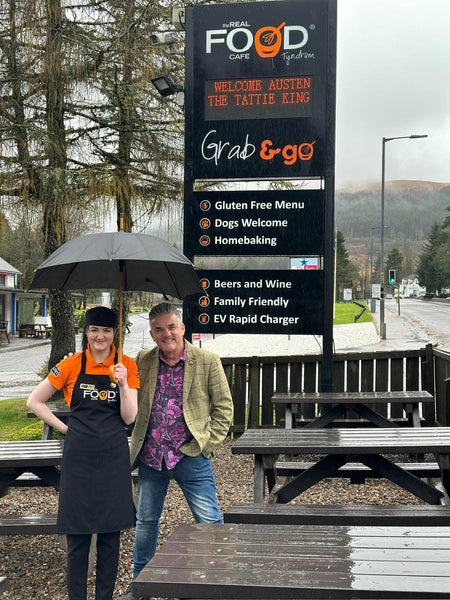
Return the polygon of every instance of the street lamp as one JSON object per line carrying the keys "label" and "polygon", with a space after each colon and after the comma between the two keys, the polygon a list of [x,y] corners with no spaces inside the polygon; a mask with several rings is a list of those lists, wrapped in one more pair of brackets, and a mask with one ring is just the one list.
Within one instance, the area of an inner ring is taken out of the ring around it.
{"label": "street lamp", "polygon": [[383,254],[384,250],[384,205],[385,183],[385,144],[390,141],[401,139],[416,139],[429,137],[426,133],[425,135],[416,135],[392,137],[382,137],[382,171],[381,194],[381,222],[380,245],[380,289],[381,287],[380,296],[380,335],[382,339],[386,339],[386,332],[384,302],[384,258]]}
{"label": "street lamp", "polygon": [[173,82],[169,76],[164,74],[150,80],[162,97],[165,97],[176,94],[179,92],[183,91],[183,86],[177,84]]}
{"label": "street lamp", "polygon": [[182,109],[184,106],[184,87],[180,85],[173,82],[169,76],[163,74],[151,80],[158,92],[164,98],[175,94],[177,103]]}

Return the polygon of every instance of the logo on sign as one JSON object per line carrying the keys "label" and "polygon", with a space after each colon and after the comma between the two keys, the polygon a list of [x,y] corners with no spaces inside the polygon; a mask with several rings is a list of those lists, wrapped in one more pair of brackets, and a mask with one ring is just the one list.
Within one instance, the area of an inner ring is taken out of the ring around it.
{"label": "logo on sign", "polygon": [[[246,22],[229,23],[229,29],[218,29],[206,30],[205,47],[206,54],[211,54],[215,47],[223,44],[230,52],[229,58],[233,60],[250,58],[249,52],[252,47],[260,58],[274,58],[281,50],[285,52],[296,51],[302,48],[308,43],[309,35],[308,31],[304,26],[296,25],[287,25],[284,21],[277,26],[266,25],[260,28],[253,34]],[[312,30],[315,26],[310,26]]]}

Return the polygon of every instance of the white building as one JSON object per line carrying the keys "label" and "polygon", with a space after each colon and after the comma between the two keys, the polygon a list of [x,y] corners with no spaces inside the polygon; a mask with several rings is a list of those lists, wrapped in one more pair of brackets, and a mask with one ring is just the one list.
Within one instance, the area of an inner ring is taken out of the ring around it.
{"label": "white building", "polygon": [[11,324],[15,323],[16,305],[16,300],[17,282],[18,276],[22,274],[6,261],[0,257],[0,321],[8,321],[8,330],[11,331]]}
{"label": "white building", "polygon": [[407,279],[403,279],[400,289],[400,294],[404,297],[413,297],[424,296],[426,292],[426,288],[419,285],[418,278],[416,277],[411,277]]}

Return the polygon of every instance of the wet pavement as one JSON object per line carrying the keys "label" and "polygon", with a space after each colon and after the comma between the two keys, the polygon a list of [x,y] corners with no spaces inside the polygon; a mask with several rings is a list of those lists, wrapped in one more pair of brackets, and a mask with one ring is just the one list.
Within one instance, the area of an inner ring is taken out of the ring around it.
{"label": "wet pavement", "polygon": [[[416,349],[434,341],[406,317],[398,315],[395,304],[387,304],[385,314],[387,340],[380,340],[377,331],[379,320],[378,312],[374,314],[374,323],[334,326],[335,350],[362,351],[366,350],[373,351],[387,349]],[[0,400],[26,397],[42,379],[38,374],[49,356],[51,339],[20,338],[14,334],[9,345],[5,340],[0,346]],[[203,335],[201,343],[202,347],[217,353],[221,356],[239,356],[317,353],[321,351],[321,336],[253,335],[224,335]],[[124,338],[124,353],[134,358],[139,350],[155,346],[149,334],[147,313],[130,315],[130,330]],[[79,351],[81,342],[81,334],[77,334],[76,343]]]}

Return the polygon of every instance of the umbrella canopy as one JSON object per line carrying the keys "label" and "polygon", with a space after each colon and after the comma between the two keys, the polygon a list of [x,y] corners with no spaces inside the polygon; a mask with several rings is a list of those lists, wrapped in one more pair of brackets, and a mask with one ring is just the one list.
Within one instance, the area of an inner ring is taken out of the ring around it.
{"label": "umbrella canopy", "polygon": [[67,289],[121,289],[120,280],[123,279],[123,291],[150,291],[172,296],[180,299],[191,294],[202,294],[203,290],[192,264],[188,258],[167,242],[155,236],[119,231],[120,232],[87,234],[74,239],[64,244],[49,256],[36,270],[30,289],[42,288]]}

